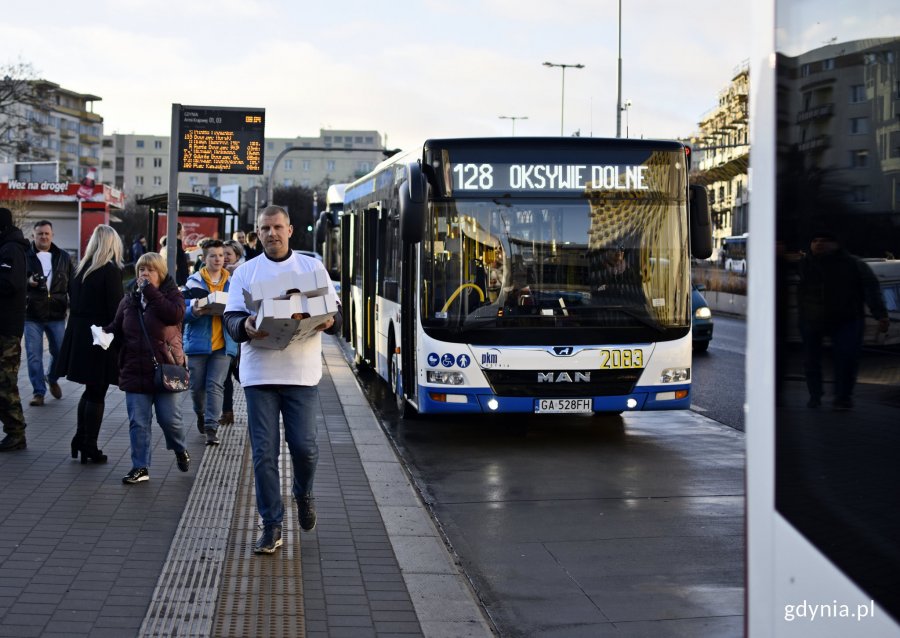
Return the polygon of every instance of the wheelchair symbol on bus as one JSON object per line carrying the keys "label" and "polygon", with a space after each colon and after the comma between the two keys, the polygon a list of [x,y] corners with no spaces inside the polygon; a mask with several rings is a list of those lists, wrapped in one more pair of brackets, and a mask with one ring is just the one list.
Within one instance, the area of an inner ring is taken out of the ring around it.
{"label": "wheelchair symbol on bus", "polygon": [[445,353],[441,358],[441,362],[444,367],[452,367],[455,361],[454,356],[450,353]]}

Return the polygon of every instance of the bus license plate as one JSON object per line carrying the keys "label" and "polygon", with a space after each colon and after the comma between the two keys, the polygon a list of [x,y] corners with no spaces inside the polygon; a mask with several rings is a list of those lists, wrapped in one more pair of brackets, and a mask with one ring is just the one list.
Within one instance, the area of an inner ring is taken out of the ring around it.
{"label": "bus license plate", "polygon": [[592,412],[592,399],[588,398],[570,399],[560,398],[558,399],[536,399],[534,406],[534,413],[588,413]]}

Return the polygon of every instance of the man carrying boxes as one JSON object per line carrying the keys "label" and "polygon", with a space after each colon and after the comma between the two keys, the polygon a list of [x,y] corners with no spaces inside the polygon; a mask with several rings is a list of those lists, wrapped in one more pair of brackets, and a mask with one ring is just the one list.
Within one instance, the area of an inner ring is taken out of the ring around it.
{"label": "man carrying boxes", "polygon": [[258,215],[257,230],[264,253],[235,269],[225,312],[226,331],[241,345],[241,379],[247,402],[248,428],[253,456],[257,504],[264,530],[254,547],[255,553],[272,554],[281,544],[283,512],[278,465],[280,446],[279,415],[283,418],[285,434],[293,465],[293,495],[296,500],[301,528],[308,532],[316,526],[316,511],[312,492],[318,453],[315,414],[318,393],[317,385],[322,375],[321,331],[334,334],[340,330],[341,315],[334,288],[321,261],[291,251],[289,241],[293,231],[287,212],[281,206],[268,206]]}

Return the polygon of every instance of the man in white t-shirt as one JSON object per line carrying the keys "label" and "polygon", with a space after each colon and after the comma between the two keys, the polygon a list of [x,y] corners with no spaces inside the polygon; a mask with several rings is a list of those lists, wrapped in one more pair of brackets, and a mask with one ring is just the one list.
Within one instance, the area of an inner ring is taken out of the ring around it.
{"label": "man in white t-shirt", "polygon": [[[278,463],[280,448],[279,414],[283,418],[286,441],[291,455],[293,471],[292,493],[297,503],[301,529],[310,532],[316,525],[316,511],[312,491],[318,453],[315,413],[318,403],[317,385],[322,375],[321,334],[291,343],[283,350],[255,347],[253,341],[268,335],[255,329],[256,318],[246,306],[242,291],[249,290],[252,282],[269,280],[286,271],[307,272],[325,268],[320,261],[291,251],[289,240],[293,232],[287,212],[281,206],[267,206],[257,219],[257,231],[264,253],[241,265],[234,271],[225,316],[226,329],[235,341],[241,343],[240,380],[245,392],[248,415],[248,427],[253,457],[257,504],[264,531],[255,544],[254,553],[271,554],[282,544],[282,524],[284,512]],[[340,312],[319,326],[317,330],[335,334],[340,330],[341,316]],[[329,278],[329,289],[334,292]]]}

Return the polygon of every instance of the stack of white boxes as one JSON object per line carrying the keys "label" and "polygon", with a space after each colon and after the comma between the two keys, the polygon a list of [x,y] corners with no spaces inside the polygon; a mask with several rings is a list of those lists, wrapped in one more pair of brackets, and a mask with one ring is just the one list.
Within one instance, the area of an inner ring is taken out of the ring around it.
{"label": "stack of white boxes", "polygon": [[[316,333],[316,328],[335,315],[338,309],[336,296],[329,290],[328,274],[320,269],[305,273],[285,272],[273,279],[251,284],[251,289],[242,291],[249,310],[257,315],[256,329],[268,333],[267,337],[253,340],[253,346],[271,349],[284,349],[289,343],[308,338]],[[292,317],[299,313],[309,316],[299,320]]]}
{"label": "stack of white boxes", "polygon": [[228,293],[224,291],[218,291],[210,294],[206,297],[197,300],[197,309],[207,307],[213,315],[223,315],[228,301]]}

